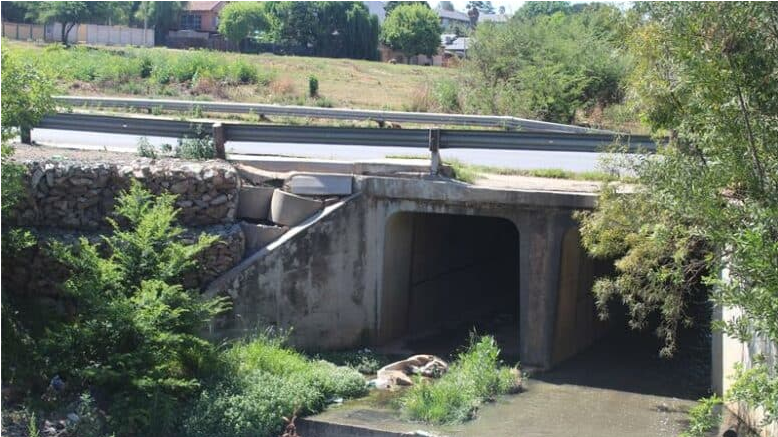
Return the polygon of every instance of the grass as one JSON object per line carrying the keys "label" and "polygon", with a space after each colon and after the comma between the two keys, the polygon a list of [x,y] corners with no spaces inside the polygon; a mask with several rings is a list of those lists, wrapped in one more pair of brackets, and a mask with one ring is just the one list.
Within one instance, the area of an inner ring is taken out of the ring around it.
{"label": "grass", "polygon": [[606,182],[620,181],[627,181],[630,179],[617,175],[615,175],[601,171],[590,171],[576,172],[567,170],[551,168],[549,169],[521,169],[487,166],[470,164],[454,159],[447,159],[444,164],[450,165],[454,172],[454,177],[462,182],[473,183],[483,174],[527,176],[560,179]]}
{"label": "grass", "polygon": [[[455,77],[454,69],[436,68],[347,59],[241,54],[199,50],[179,50],[163,48],[124,48],[76,46],[67,50],[59,45],[41,45],[20,41],[2,40],[3,48],[19,52],[25,58],[37,64],[53,74],[62,93],[78,95],[139,95],[151,97],[199,98],[264,103],[297,104],[374,109],[401,110],[410,105],[426,84],[436,82],[441,78]],[[318,80],[318,99],[308,96],[308,78],[314,74]]]}
{"label": "grass", "polygon": [[359,397],[367,394],[366,381],[357,371],[346,367],[340,367],[326,361],[310,359],[284,345],[284,338],[261,334],[257,339],[236,343],[223,352],[223,358],[226,376],[210,384],[193,404],[189,415],[184,424],[186,434],[195,437],[239,437],[279,435],[285,423],[283,418],[320,412],[335,399]]}
{"label": "grass", "polygon": [[419,380],[400,398],[401,412],[407,419],[435,424],[459,423],[474,418],[479,406],[485,402],[492,401],[496,396],[518,391],[520,384],[518,369],[501,365],[499,358],[500,351],[492,337],[484,336],[479,338],[472,337],[468,348],[458,356],[447,372],[439,380],[431,381]]}

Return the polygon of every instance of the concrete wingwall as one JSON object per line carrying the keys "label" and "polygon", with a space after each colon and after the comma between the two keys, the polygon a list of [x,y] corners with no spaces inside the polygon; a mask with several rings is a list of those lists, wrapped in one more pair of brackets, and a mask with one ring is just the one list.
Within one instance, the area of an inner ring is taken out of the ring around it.
{"label": "concrete wingwall", "polygon": [[[778,345],[772,343],[760,336],[756,336],[746,343],[718,331],[714,331],[712,341],[712,388],[718,395],[724,395],[732,387],[736,364],[742,365],[744,370],[750,369],[753,365],[756,358],[764,359],[767,366],[774,369],[778,363]],[[759,431],[760,435],[764,437],[778,437],[778,422],[765,426],[761,424],[765,414],[759,409],[752,409],[743,403],[733,402],[728,402],[726,406],[752,428]],[[741,311],[733,307],[719,307],[714,310],[713,319],[717,321],[727,321],[735,319],[741,315]],[[722,277],[726,280],[729,276],[726,268],[722,273]]]}
{"label": "concrete wingwall", "polygon": [[[446,309],[464,308],[466,296],[459,292],[447,296],[446,289],[470,287],[475,302],[492,286],[484,275],[492,266],[518,273],[518,288],[512,297],[519,304],[520,358],[523,364],[546,368],[591,344],[599,330],[578,328],[597,324],[592,300],[581,299],[582,282],[575,276],[591,274],[576,257],[584,256],[576,240],[565,236],[578,227],[572,216],[573,210],[593,207],[593,198],[561,194],[540,195],[530,192],[481,190],[459,184],[395,178],[363,177],[356,181],[361,193],[331,211],[322,214],[298,232],[291,231],[280,240],[251,257],[212,284],[208,293],[231,295],[234,310],[215,325],[217,335],[239,336],[268,324],[292,330],[291,341],[298,346],[313,349],[347,348],[385,342],[411,329],[425,329],[424,318],[430,314],[446,315]],[[510,267],[489,256],[489,250],[503,235],[515,237],[518,233],[518,249]],[[497,218],[496,233],[468,228],[472,216]],[[421,315],[408,309],[421,307],[418,298],[445,310]],[[481,280],[461,274],[480,265]],[[566,302],[560,315],[570,320],[558,324],[559,302]],[[456,232],[474,233],[455,244]],[[442,221],[434,218],[440,215],[466,216]],[[452,233],[441,232],[440,226],[451,226]],[[408,299],[417,299],[416,306],[409,305]],[[591,305],[588,317],[582,308]]]}

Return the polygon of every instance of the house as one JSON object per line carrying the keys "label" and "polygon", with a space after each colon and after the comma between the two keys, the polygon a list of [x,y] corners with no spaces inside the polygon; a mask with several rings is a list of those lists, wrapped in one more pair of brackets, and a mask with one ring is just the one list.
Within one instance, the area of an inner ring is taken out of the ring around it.
{"label": "house", "polygon": [[471,24],[470,19],[467,14],[460,12],[443,9],[438,7],[436,11],[440,19],[441,27],[446,31],[452,30],[456,28],[465,29],[469,28]]}
{"label": "house", "polygon": [[471,44],[472,39],[467,37],[459,37],[454,34],[443,34],[441,37],[441,42],[444,58],[450,58],[454,56],[461,58],[466,57],[467,51]]}
{"label": "house", "polygon": [[227,2],[225,1],[191,1],[185,3],[184,7],[179,16],[178,30],[206,32],[217,32],[219,20],[219,14]]}

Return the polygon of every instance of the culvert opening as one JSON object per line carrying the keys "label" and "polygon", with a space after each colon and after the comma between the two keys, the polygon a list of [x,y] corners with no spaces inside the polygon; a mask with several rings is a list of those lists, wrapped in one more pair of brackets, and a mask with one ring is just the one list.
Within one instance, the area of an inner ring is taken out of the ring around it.
{"label": "culvert opening", "polygon": [[387,349],[399,353],[429,353],[445,356],[449,355],[467,342],[470,332],[494,335],[505,357],[518,357],[519,345],[519,234],[514,224],[508,220],[499,218],[459,215],[403,212],[392,215],[387,222],[385,238],[383,282],[380,310],[380,341]]}

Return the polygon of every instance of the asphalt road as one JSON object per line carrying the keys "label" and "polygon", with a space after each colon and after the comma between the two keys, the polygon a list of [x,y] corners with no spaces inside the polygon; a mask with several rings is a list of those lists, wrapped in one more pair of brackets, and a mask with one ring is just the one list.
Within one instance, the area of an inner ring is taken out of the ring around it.
{"label": "asphalt road", "polygon": [[[556,168],[573,171],[593,170],[597,168],[599,154],[578,152],[555,152],[455,149],[447,149],[440,152],[444,160],[454,158],[473,164],[525,169]],[[429,155],[426,150],[418,148],[396,147],[342,146],[307,144],[285,143],[226,142],[227,153],[269,155],[278,155],[346,160],[358,160],[384,158],[388,155]],[[32,133],[33,141],[58,146],[84,147],[128,152],[135,151],[139,136],[42,129],[34,129]],[[175,144],[176,139],[157,137],[146,137],[153,145],[160,145],[166,143]]]}

